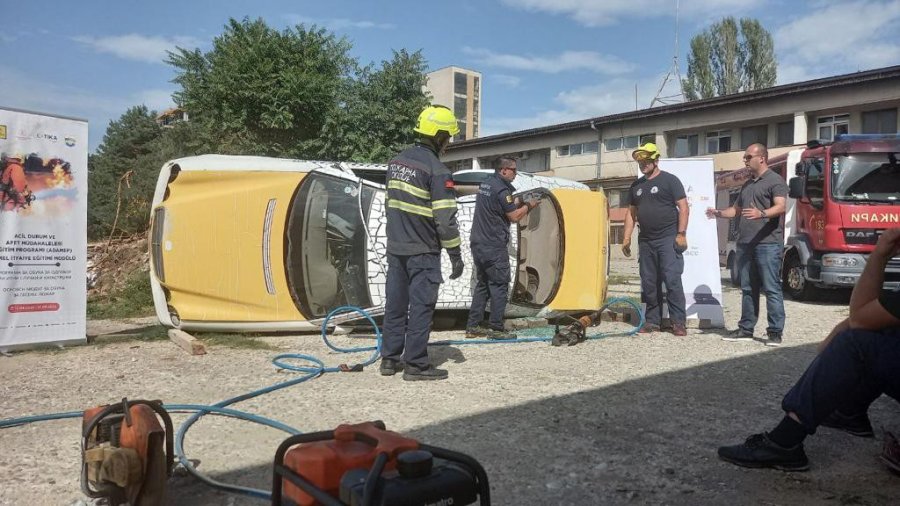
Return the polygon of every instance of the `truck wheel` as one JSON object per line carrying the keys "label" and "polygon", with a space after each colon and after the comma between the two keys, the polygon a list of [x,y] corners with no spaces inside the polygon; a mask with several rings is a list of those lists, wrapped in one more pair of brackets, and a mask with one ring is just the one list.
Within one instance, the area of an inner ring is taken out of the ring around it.
{"label": "truck wheel", "polygon": [[739,273],[736,264],[736,253],[731,253],[728,258],[726,263],[729,270],[730,280],[732,286],[740,288],[740,284]]}
{"label": "truck wheel", "polygon": [[791,253],[785,260],[783,275],[783,288],[785,293],[794,300],[803,301],[812,300],[815,287],[805,278],[805,270],[800,261],[799,256],[795,253]]}

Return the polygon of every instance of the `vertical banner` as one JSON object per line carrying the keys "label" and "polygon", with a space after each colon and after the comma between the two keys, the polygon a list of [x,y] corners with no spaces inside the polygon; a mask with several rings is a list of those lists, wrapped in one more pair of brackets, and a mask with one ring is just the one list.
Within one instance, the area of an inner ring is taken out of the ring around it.
{"label": "vertical banner", "polygon": [[[688,250],[683,253],[684,261],[684,269],[682,281],[686,302],[687,319],[698,319],[703,326],[712,327],[725,327],[722,291],[719,263],[719,254],[717,220],[710,220],[704,215],[707,207],[715,207],[716,199],[714,175],[714,164],[712,159],[660,159],[660,169],[676,176],[682,183],[686,192],[690,213],[687,231]],[[667,307],[663,305],[664,316],[667,316]],[[641,177],[639,169],[636,176]]]}
{"label": "vertical banner", "polygon": [[0,350],[44,343],[84,342],[86,336],[86,252],[88,123],[84,121],[0,108]]}

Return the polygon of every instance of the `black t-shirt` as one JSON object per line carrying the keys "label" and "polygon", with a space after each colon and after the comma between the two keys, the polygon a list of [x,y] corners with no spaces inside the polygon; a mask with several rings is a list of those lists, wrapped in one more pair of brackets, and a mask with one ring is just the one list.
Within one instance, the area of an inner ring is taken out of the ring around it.
{"label": "black t-shirt", "polygon": [[900,320],[900,292],[896,291],[882,291],[882,292],[879,298],[879,303],[891,314]]}
{"label": "black t-shirt", "polygon": [[639,238],[648,239],[653,239],[666,236],[673,236],[677,233],[678,217],[677,201],[687,197],[682,183],[677,177],[661,170],[658,175],[652,179],[641,177],[632,184],[629,191],[629,205],[637,206],[637,219],[639,227]]}
{"label": "black t-shirt", "polygon": [[510,238],[510,222],[505,213],[516,210],[512,195],[514,188],[511,184],[501,179],[496,172],[481,183],[477,197],[470,241],[472,245],[502,248],[506,248]]}
{"label": "black t-shirt", "polygon": [[[735,204],[742,209],[753,208],[764,210],[773,206],[775,197],[787,197],[788,188],[781,176],[768,169],[763,175],[758,178],[749,180],[742,186],[740,194]],[[738,244],[779,243],[783,243],[783,230],[781,223],[783,215],[769,218],[752,220],[741,218],[738,225]]]}

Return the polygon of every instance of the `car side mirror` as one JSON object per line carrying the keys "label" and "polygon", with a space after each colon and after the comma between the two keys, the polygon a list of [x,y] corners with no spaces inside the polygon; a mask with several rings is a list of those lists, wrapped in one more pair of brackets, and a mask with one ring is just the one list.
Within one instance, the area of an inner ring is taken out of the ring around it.
{"label": "car side mirror", "polygon": [[794,177],[789,180],[789,197],[795,199],[800,199],[804,197],[805,191],[805,178],[801,177]]}

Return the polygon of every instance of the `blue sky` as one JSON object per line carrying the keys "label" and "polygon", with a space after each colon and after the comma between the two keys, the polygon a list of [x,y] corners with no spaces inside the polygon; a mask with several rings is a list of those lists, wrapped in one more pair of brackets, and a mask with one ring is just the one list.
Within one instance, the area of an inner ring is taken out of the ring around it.
{"label": "blue sky", "polygon": [[[157,111],[171,105],[173,70],[163,62],[166,50],[177,46],[209,49],[212,38],[221,33],[228,18],[261,17],[273,27],[283,28],[300,23],[321,25],[352,41],[352,54],[364,63],[389,59],[392,49],[422,50],[432,70],[454,64],[483,72],[482,131],[483,136],[635,109],[635,86],[638,108],[647,108],[673,61],[675,30],[675,0],[463,0],[447,2],[348,0],[314,1],[158,0],[150,2],[120,0],[67,2],[0,0],[0,16],[6,21],[0,36],[0,105],[89,119],[92,151],[99,144],[109,121],[118,117],[130,106],[142,103]],[[724,15],[756,17],[774,35],[779,64],[779,84],[900,64],[900,0],[816,0],[805,2],[782,0],[682,0],[679,19],[679,61],[682,75],[685,71],[689,38]]]}

